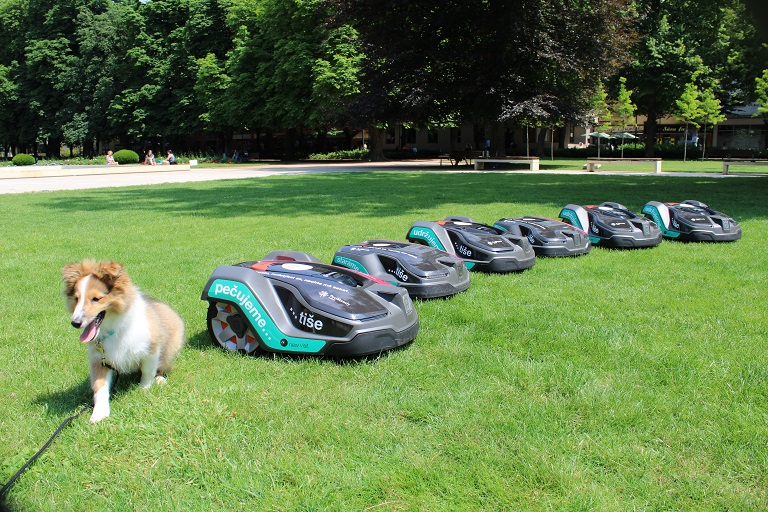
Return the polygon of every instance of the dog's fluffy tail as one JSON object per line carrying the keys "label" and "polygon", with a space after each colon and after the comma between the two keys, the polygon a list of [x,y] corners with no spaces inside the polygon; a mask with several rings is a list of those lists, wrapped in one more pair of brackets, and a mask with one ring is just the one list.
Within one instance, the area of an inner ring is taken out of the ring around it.
{"label": "dog's fluffy tail", "polygon": [[185,343],[185,328],[183,320],[171,307],[164,303],[147,298],[149,320],[151,324],[151,330],[153,338],[150,343],[158,345],[161,352],[158,367],[157,375],[161,376],[170,370],[174,359]]}

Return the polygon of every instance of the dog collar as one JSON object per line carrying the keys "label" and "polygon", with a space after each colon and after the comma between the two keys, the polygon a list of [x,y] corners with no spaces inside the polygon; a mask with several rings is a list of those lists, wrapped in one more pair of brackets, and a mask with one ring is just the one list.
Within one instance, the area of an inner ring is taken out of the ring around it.
{"label": "dog collar", "polygon": [[[104,341],[116,333],[113,329],[112,331],[110,331],[104,335],[99,334],[94,340],[97,345],[98,345],[97,350],[101,347],[101,345]],[[99,351],[103,353],[103,348]]]}
{"label": "dog collar", "polygon": [[101,357],[101,364],[102,366],[111,370],[116,371],[115,368],[106,361],[105,352],[103,346],[103,341],[112,336],[115,331],[111,331],[104,336],[98,335],[94,340],[94,348],[100,353]]}

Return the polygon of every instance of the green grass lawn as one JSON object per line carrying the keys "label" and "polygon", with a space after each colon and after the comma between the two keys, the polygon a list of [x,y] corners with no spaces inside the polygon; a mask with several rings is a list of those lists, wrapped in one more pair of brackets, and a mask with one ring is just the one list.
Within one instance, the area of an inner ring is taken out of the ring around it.
{"label": "green grass lawn", "polygon": [[[85,414],[71,424],[12,488],[7,504],[14,511],[111,510],[431,510],[765,510],[768,506],[768,339],[767,180],[759,178],[374,172],[335,174],[0,196],[0,280],[5,296],[0,303],[0,481],[5,482],[47,439],[62,421],[90,400],[86,347],[79,342],[64,307],[60,272],[63,265],[87,257],[121,260],[143,291],[176,307],[186,322],[189,340],[165,386],[140,390],[137,375],[121,375],[112,400],[112,415],[94,427]],[[215,266],[257,259],[276,249],[304,250],[328,262],[340,245],[372,238],[403,239],[412,222],[462,214],[490,223],[502,217],[529,214],[556,217],[563,205],[618,201],[637,211],[649,200],[672,201],[696,198],[735,217],[743,225],[744,239],[731,244],[689,244],[667,241],[652,250],[622,251],[594,248],[589,255],[571,259],[539,259],[531,270],[511,275],[472,274],[471,289],[448,300],[416,302],[422,328],[413,344],[375,359],[341,364],[328,360],[238,356],[211,345],[205,328],[206,306],[198,297]]]}

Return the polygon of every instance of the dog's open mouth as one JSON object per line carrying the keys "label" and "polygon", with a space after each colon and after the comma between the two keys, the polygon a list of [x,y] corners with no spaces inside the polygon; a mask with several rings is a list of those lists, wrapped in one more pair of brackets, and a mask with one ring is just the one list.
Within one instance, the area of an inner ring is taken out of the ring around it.
{"label": "dog's open mouth", "polygon": [[80,336],[80,340],[85,343],[89,342],[96,338],[99,332],[101,324],[103,320],[105,315],[105,311],[101,311],[87,326],[84,327],[83,331]]}

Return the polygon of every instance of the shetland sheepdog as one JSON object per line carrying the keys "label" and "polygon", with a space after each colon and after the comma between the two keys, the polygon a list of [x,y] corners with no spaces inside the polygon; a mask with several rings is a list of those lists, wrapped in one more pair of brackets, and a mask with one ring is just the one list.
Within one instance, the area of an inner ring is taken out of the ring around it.
{"label": "shetland sheepdog", "polygon": [[116,372],[127,372],[141,371],[140,385],[148,389],[154,382],[165,383],[164,373],[170,369],[172,361],[184,344],[184,323],[177,313],[167,305],[145,297],[134,284],[121,264],[110,261],[85,260],[64,266],[62,273],[65,286],[66,307],[71,313],[71,325],[82,330],[80,341],[88,344],[90,356],[90,380],[94,395],[93,411],[90,420],[94,424],[110,415],[109,395],[111,384]]}

